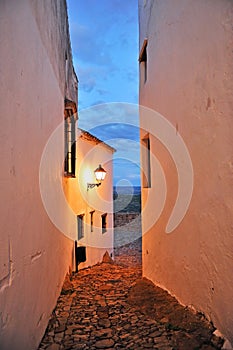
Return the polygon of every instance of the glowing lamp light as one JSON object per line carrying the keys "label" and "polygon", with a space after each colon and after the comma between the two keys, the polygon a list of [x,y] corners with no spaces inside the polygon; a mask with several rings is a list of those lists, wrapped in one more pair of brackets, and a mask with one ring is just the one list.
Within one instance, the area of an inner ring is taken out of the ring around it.
{"label": "glowing lamp light", "polygon": [[97,181],[102,181],[104,180],[106,175],[106,171],[104,170],[100,164],[99,163],[99,167],[94,171],[96,178]]}
{"label": "glowing lamp light", "polygon": [[101,180],[102,182],[105,178],[106,174],[106,172],[101,165],[100,163],[99,166],[95,171],[94,171],[96,179],[99,182],[92,184],[94,183],[88,183],[87,186],[87,190],[95,187],[95,186],[99,187],[101,184]]}

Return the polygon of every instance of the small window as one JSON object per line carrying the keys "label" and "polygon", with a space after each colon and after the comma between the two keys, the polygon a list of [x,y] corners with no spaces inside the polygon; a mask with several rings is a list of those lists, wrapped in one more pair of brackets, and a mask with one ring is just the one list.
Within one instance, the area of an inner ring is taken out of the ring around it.
{"label": "small window", "polygon": [[102,221],[102,234],[106,232],[107,230],[107,214],[103,214],[101,217]]}
{"label": "small window", "polygon": [[150,141],[149,134],[148,136],[142,139],[142,172],[143,170],[142,183],[144,188],[150,188],[151,186],[151,171],[150,152]]}
{"label": "small window", "polygon": [[84,214],[80,214],[82,215],[78,215],[77,218],[78,234],[78,240],[82,239],[84,236]]}
{"label": "small window", "polygon": [[96,211],[90,211],[90,226],[91,232],[93,232],[94,220],[94,212]]}
{"label": "small window", "polygon": [[146,38],[143,43],[142,48],[140,52],[139,58],[140,66],[140,79],[144,81],[145,84],[147,80],[147,45],[148,41]]}

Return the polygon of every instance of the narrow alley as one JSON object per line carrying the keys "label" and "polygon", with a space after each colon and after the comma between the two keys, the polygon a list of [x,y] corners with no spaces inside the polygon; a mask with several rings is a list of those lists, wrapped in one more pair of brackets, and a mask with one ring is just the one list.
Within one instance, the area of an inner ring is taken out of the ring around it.
{"label": "narrow alley", "polygon": [[103,260],[103,262],[90,268],[84,269],[72,275],[71,280],[66,280],[56,307],[51,317],[44,337],[40,345],[39,350],[45,349],[50,350],[72,349],[76,350],[81,349],[85,350],[92,349],[125,349],[140,350],[144,349],[173,350],[199,349],[204,350],[221,349],[222,341],[213,334],[214,330],[212,324],[208,323],[202,314],[195,314],[190,310],[182,306],[165,291],[153,285],[149,280],[142,278],[141,263],[141,239],[137,239],[135,242],[116,249],[114,263],[108,255]]}
{"label": "narrow alley", "polygon": [[233,157],[233,0],[24,0],[0,0],[1,83],[0,88],[1,118],[1,143],[0,318],[0,350],[102,350],[106,349],[209,350],[233,350]]}

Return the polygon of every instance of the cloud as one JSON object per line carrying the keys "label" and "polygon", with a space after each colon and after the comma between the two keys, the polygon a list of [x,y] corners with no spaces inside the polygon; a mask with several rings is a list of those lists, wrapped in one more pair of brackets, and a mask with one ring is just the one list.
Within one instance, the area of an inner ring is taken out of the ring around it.
{"label": "cloud", "polygon": [[128,180],[129,184],[127,185],[131,184],[135,186],[140,186],[140,168],[139,164],[136,164],[132,162],[128,161],[124,159],[118,159],[113,161],[114,177],[114,184],[117,184],[120,180],[124,179]]}
{"label": "cloud", "polygon": [[140,173],[138,174],[132,174],[132,173],[128,175],[128,178],[133,179],[140,179]]}
{"label": "cloud", "polygon": [[95,88],[95,92],[100,96],[103,97],[103,96],[108,94],[108,90],[103,88],[97,88],[98,84],[99,79],[100,81],[100,75],[104,80],[108,76],[108,72],[107,72],[105,67],[91,66],[85,66],[81,64],[77,63],[78,71],[79,86],[79,90],[81,90],[87,93],[92,92]]}
{"label": "cloud", "polygon": [[104,104],[106,102],[102,100],[98,100],[94,102],[90,105],[93,106],[95,106],[100,104]]}
{"label": "cloud", "polygon": [[110,0],[104,0],[106,6],[106,10],[111,13],[113,18],[121,16],[125,18],[125,21],[127,21],[133,17],[134,18],[135,18],[134,11],[132,11],[133,8],[137,8],[138,4],[138,1],[136,0],[129,0],[125,1],[119,0],[114,0],[108,1]]}
{"label": "cloud", "polygon": [[97,89],[96,92],[97,90],[98,94],[102,96],[107,94],[109,92],[105,89]]}
{"label": "cloud", "polygon": [[129,82],[131,82],[136,83],[138,80],[138,71],[135,69],[130,69],[128,70],[127,71],[127,78]]}
{"label": "cloud", "polygon": [[122,123],[109,123],[111,124],[102,125],[91,130],[89,131],[92,133],[97,136],[102,140],[107,142],[110,139],[115,139],[120,138],[134,140],[136,141],[139,140],[139,129],[137,126],[129,125]]}
{"label": "cloud", "polygon": [[108,64],[109,66],[113,65],[111,57],[106,47],[107,45],[103,37],[96,35],[95,27],[91,26],[85,26],[80,24],[76,22],[71,22],[70,26],[72,33],[72,43],[73,51],[76,56],[78,61],[86,64],[93,65],[100,65],[105,66]]}
{"label": "cloud", "polygon": [[85,83],[81,83],[81,85],[84,91],[87,92],[91,92],[94,88],[96,84],[96,82],[94,78],[89,78]]}
{"label": "cloud", "polygon": [[82,128],[88,131],[98,127],[113,123],[122,123],[129,124],[133,126],[139,126],[139,113],[137,104],[121,103],[105,103],[105,104],[93,106],[93,107],[82,110],[79,113],[79,118],[80,116],[79,122]]}
{"label": "cloud", "polygon": [[114,155],[115,162],[118,159],[123,159],[126,161],[132,162],[136,164],[140,163],[140,143],[132,140],[119,139],[115,139],[117,140],[109,140],[108,143],[109,144],[117,150],[117,151]]}
{"label": "cloud", "polygon": [[89,67],[87,68],[83,67],[79,67],[78,71],[79,71],[78,77],[79,81],[79,89],[83,89],[83,91],[90,93],[96,86],[96,79],[93,73],[93,69]]}

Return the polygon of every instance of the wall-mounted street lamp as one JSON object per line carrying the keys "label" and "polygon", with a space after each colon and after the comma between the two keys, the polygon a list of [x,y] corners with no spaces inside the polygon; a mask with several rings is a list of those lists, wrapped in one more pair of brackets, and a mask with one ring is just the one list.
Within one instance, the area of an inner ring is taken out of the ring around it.
{"label": "wall-mounted street lamp", "polygon": [[87,190],[88,190],[95,187],[95,186],[99,187],[104,179],[105,179],[106,173],[106,172],[102,167],[100,164],[99,167],[94,171],[96,179],[99,182],[95,183],[87,183]]}

